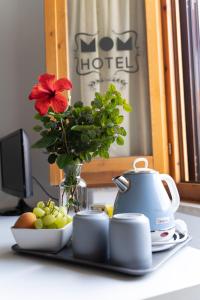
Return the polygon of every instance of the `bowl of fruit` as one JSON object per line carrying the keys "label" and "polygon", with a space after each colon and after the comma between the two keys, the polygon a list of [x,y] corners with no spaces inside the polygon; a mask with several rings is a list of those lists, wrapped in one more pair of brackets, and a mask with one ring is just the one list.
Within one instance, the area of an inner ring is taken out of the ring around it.
{"label": "bowl of fruit", "polygon": [[72,218],[69,214],[68,216],[66,207],[61,206],[61,207],[56,206],[53,201],[50,200],[46,203],[42,201],[38,202],[36,207],[33,210],[33,212],[27,212],[22,214],[18,219],[15,224],[11,229],[16,242],[20,248],[31,250],[36,250],[52,252],[56,252],[60,250],[70,241],[72,233]]}

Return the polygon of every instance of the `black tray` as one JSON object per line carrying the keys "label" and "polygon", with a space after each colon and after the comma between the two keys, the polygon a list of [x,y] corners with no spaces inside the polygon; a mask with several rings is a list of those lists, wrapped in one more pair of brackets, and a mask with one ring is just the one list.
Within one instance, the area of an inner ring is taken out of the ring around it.
{"label": "black tray", "polygon": [[72,251],[72,249],[70,245],[64,248],[60,251],[56,253],[49,253],[42,251],[28,250],[22,249],[16,244],[12,246],[12,249],[16,252],[22,254],[27,254],[31,255],[38,256],[50,259],[59,260],[72,263],[75,264],[82,265],[104,269],[131,275],[143,275],[151,272],[156,270],[157,269],[167,261],[172,256],[176,253],[188,243],[191,239],[192,238],[188,236],[188,238],[183,242],[179,244],[176,244],[173,248],[160,252],[153,253],[153,263],[151,268],[145,269],[131,269],[123,267],[112,265],[108,262],[104,263],[99,263],[85,260],[81,260],[74,257]]}

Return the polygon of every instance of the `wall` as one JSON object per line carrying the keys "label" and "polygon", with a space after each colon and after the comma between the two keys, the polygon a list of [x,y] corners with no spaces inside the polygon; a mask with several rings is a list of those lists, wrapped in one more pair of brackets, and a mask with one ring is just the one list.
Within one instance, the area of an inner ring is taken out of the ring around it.
{"label": "wall", "polygon": [[[34,103],[27,100],[27,96],[38,75],[45,72],[45,59],[44,36],[43,0],[0,0],[0,92],[0,137],[1,137],[19,128],[25,128],[30,138],[32,144],[37,138],[37,134],[31,130],[35,122],[33,118],[35,112],[33,108]],[[56,188],[49,187],[48,178],[48,164],[46,161],[46,156],[39,150],[31,150],[33,173],[50,192],[56,194]],[[0,192],[0,208],[15,205],[18,199]],[[41,199],[46,198],[39,188],[34,185],[34,197],[26,201],[33,204],[36,199]]]}
{"label": "wall", "polygon": [[[28,0],[0,0],[0,92],[0,137],[1,137],[19,128],[24,128],[28,134],[32,143],[37,139],[38,135],[33,132],[32,128],[36,123],[33,118],[35,111],[33,107],[35,103],[28,101],[28,95],[32,86],[35,82],[38,75],[45,72],[45,58],[43,4],[43,0],[26,1]],[[58,196],[58,187],[49,187],[49,170],[47,161],[47,157],[43,154],[41,150],[31,150],[32,166],[32,172],[52,195]],[[116,189],[91,189],[89,192],[89,198],[94,200],[99,203],[105,202],[109,203],[113,203],[116,193]],[[5,208],[16,206],[18,199],[0,191],[0,211]],[[42,199],[47,199],[41,189],[34,184],[34,196],[26,201],[29,205],[33,206],[36,201]]]}

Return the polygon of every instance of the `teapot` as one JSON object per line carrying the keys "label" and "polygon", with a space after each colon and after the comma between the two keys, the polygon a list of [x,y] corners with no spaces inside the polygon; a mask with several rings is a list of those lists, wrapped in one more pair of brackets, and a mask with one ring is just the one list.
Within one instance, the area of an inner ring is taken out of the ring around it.
{"label": "teapot", "polygon": [[[148,168],[148,161],[144,158],[137,158],[133,163],[133,169],[126,172],[122,176],[118,176],[112,179],[118,188],[118,194],[117,194],[114,206],[114,214],[125,213],[142,213],[148,217],[150,222],[151,231],[163,231],[175,228],[174,214],[178,209],[180,202],[179,194],[174,181],[168,174],[160,174],[155,170]],[[162,181],[165,181],[169,189],[172,199],[169,198]],[[138,162],[144,162],[144,167],[142,168],[137,167]]]}

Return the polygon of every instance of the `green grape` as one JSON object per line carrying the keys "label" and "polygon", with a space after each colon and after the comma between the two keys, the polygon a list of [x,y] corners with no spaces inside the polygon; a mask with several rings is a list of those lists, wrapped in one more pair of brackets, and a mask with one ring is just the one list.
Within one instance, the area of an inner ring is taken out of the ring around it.
{"label": "green grape", "polygon": [[37,204],[37,208],[38,207],[42,209],[45,207],[45,203],[43,201],[39,201]]}
{"label": "green grape", "polygon": [[57,216],[56,215],[56,219],[63,218],[63,214],[59,212]]}
{"label": "green grape", "polygon": [[34,224],[36,229],[59,229],[64,227],[68,224],[72,222],[72,218],[71,216],[67,214],[67,208],[64,206],[59,207],[55,205],[54,201],[48,201],[47,206],[44,205],[46,204],[42,201],[38,201],[37,205],[38,206],[33,209],[33,213],[36,215],[37,219]]}
{"label": "green grape", "polygon": [[68,215],[66,216],[67,220],[67,224],[71,223],[73,219],[70,215]]}
{"label": "green grape", "polygon": [[55,217],[56,216],[59,214],[59,207],[58,206],[54,206],[54,208],[52,213]]}
{"label": "green grape", "polygon": [[59,211],[55,210],[54,210],[52,214],[56,217],[59,215]]}
{"label": "green grape", "polygon": [[56,217],[56,221],[55,222],[60,219],[64,219],[63,218],[62,212],[61,214],[60,211]]}
{"label": "green grape", "polygon": [[57,227],[55,223],[51,223],[53,224],[47,226],[48,229],[57,229]]}
{"label": "green grape", "polygon": [[62,228],[66,225],[67,219],[66,217],[61,214],[63,213],[59,213],[57,217],[56,218],[55,223],[57,227],[58,228]]}
{"label": "green grape", "polygon": [[55,206],[55,202],[52,200],[48,201],[50,202],[50,205]]}
{"label": "green grape", "polygon": [[43,209],[46,215],[49,215],[51,212],[50,208],[48,207],[46,207]]}
{"label": "green grape", "polygon": [[35,223],[34,224],[35,228],[38,229],[42,229],[43,227],[43,223],[41,219],[36,219]]}
{"label": "green grape", "polygon": [[66,224],[66,218],[59,218],[55,220],[55,223],[58,229],[61,228],[63,228]]}
{"label": "green grape", "polygon": [[55,206],[55,202],[51,200],[49,200],[47,204],[47,206],[51,209],[53,209]]}
{"label": "green grape", "polygon": [[54,223],[56,219],[55,220],[55,216],[54,216],[50,214],[51,215],[48,215],[44,216],[42,220],[43,220],[43,224],[46,226],[48,226]]}
{"label": "green grape", "polygon": [[63,206],[60,206],[59,208],[59,212],[63,214],[65,217],[67,214],[67,208]]}
{"label": "green grape", "polygon": [[35,216],[39,218],[44,216],[45,215],[45,211],[42,209],[38,207],[35,207],[33,210],[33,214],[34,212]]}
{"label": "green grape", "polygon": [[66,215],[63,219],[64,219],[65,223],[66,226],[68,224],[68,220]]}

